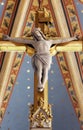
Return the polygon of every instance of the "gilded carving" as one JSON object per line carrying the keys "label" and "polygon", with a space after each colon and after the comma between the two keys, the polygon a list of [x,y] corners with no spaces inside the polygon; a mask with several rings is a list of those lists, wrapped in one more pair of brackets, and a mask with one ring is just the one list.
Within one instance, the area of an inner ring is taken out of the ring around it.
{"label": "gilded carving", "polygon": [[43,98],[40,98],[38,102],[39,106],[37,110],[35,112],[34,109],[34,105],[31,105],[30,108],[30,117],[29,115],[30,123],[30,127],[33,128],[46,128],[51,127],[52,116],[51,107],[52,106],[48,105],[48,109],[45,109],[44,106],[44,102]]}

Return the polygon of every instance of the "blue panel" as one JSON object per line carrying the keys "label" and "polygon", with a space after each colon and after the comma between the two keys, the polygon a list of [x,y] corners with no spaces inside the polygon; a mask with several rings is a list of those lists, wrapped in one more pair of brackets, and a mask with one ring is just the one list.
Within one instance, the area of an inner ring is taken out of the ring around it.
{"label": "blue panel", "polygon": [[32,105],[33,101],[33,72],[32,67],[30,63],[31,62],[29,57],[25,56],[24,61],[20,70],[19,75],[17,79],[13,93],[10,101],[2,123],[2,125],[0,129],[1,130],[28,130],[29,126],[28,121],[29,110],[29,106],[30,102]]}
{"label": "blue panel", "polygon": [[[52,108],[53,110],[53,130],[57,129],[58,130],[80,130],[80,123],[79,125],[78,120],[77,118],[74,110],[70,99],[68,95],[68,93],[64,84],[64,82],[61,75],[60,70],[57,64],[57,60],[56,62],[55,57],[53,57],[53,63],[51,67],[51,69],[49,73],[49,99],[50,104],[53,104]],[[52,71],[53,69],[53,73]]]}
{"label": "blue panel", "polygon": [[[29,111],[29,104],[32,103],[33,103],[33,70],[31,64],[31,58],[30,58],[27,56],[25,56],[24,61],[20,70],[18,78],[16,82],[14,90],[10,101],[2,123],[0,130],[29,130],[29,123],[28,119]],[[78,122],[77,118],[73,109],[71,102],[67,93],[66,88],[64,85],[64,81],[63,80],[56,60],[54,56],[53,59],[53,63],[49,72],[49,81],[48,79],[49,85],[49,103],[52,104],[53,114],[53,130],[80,130],[80,126]]]}
{"label": "blue panel", "polygon": [[79,0],[74,0],[76,5],[77,10],[79,17],[80,23],[83,31],[83,5],[80,1],[79,3]]}
{"label": "blue panel", "polygon": [[0,5],[0,18],[1,18],[4,7],[6,0],[1,0]]}

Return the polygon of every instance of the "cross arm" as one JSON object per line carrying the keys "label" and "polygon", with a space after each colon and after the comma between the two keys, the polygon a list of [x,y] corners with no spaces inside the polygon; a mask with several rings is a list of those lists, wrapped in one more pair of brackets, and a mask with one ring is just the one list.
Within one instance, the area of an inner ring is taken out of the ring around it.
{"label": "cross arm", "polygon": [[83,41],[81,40],[79,41],[71,41],[66,43],[62,43],[57,45],[53,45],[55,46],[51,47],[50,51],[52,56],[53,55],[54,55],[58,52],[78,52],[83,51]]}
{"label": "cross arm", "polygon": [[57,46],[56,49],[56,51],[61,52],[69,52],[67,51],[74,52],[83,51],[83,41],[81,40],[79,41],[71,41],[67,43],[62,43],[62,44]]}
{"label": "cross arm", "polygon": [[20,51],[25,52],[26,50],[26,45],[25,45],[21,43],[21,45],[19,42],[19,44],[8,41],[0,41],[0,52],[6,51],[7,52],[15,51],[18,52]]}
{"label": "cross arm", "polygon": [[[65,43],[62,43],[58,45],[54,45],[54,46],[50,48],[50,51],[51,55],[54,55],[58,52],[78,52],[83,51],[83,41],[81,40],[79,41],[73,41]],[[24,44],[20,44],[19,42],[19,45],[16,43],[11,42],[7,41],[0,41],[0,52],[7,51],[5,52],[14,51],[20,52],[19,51],[25,52],[29,54],[31,57],[35,52],[36,51],[32,48]]]}
{"label": "cross arm", "polygon": [[14,52],[12,51],[17,52],[25,52],[30,56],[32,56],[35,52],[35,50],[31,47],[25,44],[21,43],[17,44],[19,43],[16,43],[8,41],[0,41],[0,52]]}

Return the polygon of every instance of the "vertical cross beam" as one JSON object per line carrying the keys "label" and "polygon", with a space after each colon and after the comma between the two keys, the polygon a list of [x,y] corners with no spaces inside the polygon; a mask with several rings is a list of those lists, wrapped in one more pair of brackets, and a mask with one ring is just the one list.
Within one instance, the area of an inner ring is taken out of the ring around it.
{"label": "vertical cross beam", "polygon": [[[47,109],[48,107],[48,82],[46,82],[44,91],[40,93],[39,91],[38,93],[37,87],[37,83],[38,85],[37,80],[37,76],[38,75],[34,74],[34,90],[35,88],[34,93],[34,108],[37,109],[38,104],[41,97],[44,101],[44,108]],[[45,34],[45,23],[50,21],[50,17],[45,15],[45,12],[43,8],[38,8],[40,9],[36,12],[35,19],[35,27],[40,28],[41,28],[41,29]]]}
{"label": "vertical cross beam", "polygon": [[52,21],[51,20],[50,13],[45,9],[47,8],[40,8],[37,12],[36,10],[35,21],[35,27],[37,27],[41,28],[41,31],[45,34],[47,34],[49,31],[48,23]]}
{"label": "vertical cross beam", "polygon": [[[49,130],[53,129],[51,128],[52,126],[51,127],[52,116],[51,109],[51,105],[48,104],[48,80],[45,85],[44,90],[43,92],[39,92],[37,87],[38,85],[38,78],[36,72],[34,74],[34,103],[35,104],[31,105],[30,110],[30,126],[31,128],[29,129],[34,130],[32,129],[39,130]],[[37,27],[41,28],[41,29],[45,34],[46,29],[45,31],[46,26],[47,26],[47,30],[48,32],[48,28],[47,24],[46,23],[50,21],[50,16],[48,15],[47,17],[45,14],[46,9],[40,8],[39,9],[36,13],[35,20],[35,27],[39,28]]]}

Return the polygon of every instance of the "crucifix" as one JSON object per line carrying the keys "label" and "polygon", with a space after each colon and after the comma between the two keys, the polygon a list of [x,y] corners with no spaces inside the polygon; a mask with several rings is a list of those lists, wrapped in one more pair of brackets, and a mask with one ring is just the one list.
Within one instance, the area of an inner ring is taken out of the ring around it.
{"label": "crucifix", "polygon": [[[35,19],[36,28],[33,30],[32,31],[32,35],[33,39],[21,38],[12,38],[6,35],[3,35],[1,39],[5,41],[0,41],[0,49],[1,53],[3,51],[9,52],[10,51],[20,51],[25,52],[29,55],[32,56],[32,64],[34,71],[34,103],[30,108],[30,129],[33,130],[33,129],[36,130],[51,130],[52,128],[52,118],[51,105],[48,104],[48,72],[51,66],[51,62],[53,54],[54,55],[58,53],[56,52],[80,51],[82,51],[83,49],[83,45],[82,40],[79,40],[78,42],[78,37],[76,36],[68,38],[59,38],[54,40],[50,39],[48,41],[45,35],[45,26],[47,26],[46,22],[48,22],[50,21],[50,17],[46,15],[45,14],[45,10],[41,8],[40,8],[42,4],[40,0],[40,4],[38,12],[35,12],[38,14]],[[32,45],[33,47],[29,46]],[[41,29],[38,28],[40,27]],[[40,19],[38,18],[40,17]],[[44,15],[41,15],[42,14]],[[39,22],[38,20],[39,19]]]}

